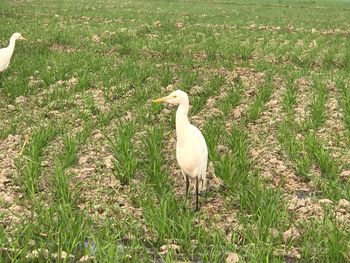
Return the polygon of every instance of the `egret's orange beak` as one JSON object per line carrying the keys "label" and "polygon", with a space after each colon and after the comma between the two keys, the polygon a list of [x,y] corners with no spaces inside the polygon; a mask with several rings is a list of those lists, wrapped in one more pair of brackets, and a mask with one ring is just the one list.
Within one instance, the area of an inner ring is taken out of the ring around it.
{"label": "egret's orange beak", "polygon": [[21,35],[20,40],[26,40],[27,42],[27,39],[22,36]]}

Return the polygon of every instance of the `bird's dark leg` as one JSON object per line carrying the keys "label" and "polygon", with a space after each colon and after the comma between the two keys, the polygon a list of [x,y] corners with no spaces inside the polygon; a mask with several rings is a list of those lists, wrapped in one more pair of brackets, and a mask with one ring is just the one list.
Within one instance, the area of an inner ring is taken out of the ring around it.
{"label": "bird's dark leg", "polygon": [[188,196],[189,184],[189,179],[188,175],[185,175],[186,187],[186,198]]}
{"label": "bird's dark leg", "polygon": [[196,177],[196,207],[195,211],[199,211],[199,188],[198,190],[199,186],[198,177]]}

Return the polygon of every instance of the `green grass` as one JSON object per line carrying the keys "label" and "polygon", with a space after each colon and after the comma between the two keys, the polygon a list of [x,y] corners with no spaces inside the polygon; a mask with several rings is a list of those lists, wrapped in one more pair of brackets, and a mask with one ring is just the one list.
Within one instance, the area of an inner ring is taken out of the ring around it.
{"label": "green grass", "polygon": [[[350,199],[350,187],[340,174],[349,168],[348,154],[350,123],[349,61],[348,24],[348,4],[343,1],[292,1],[288,0],[238,1],[110,1],[35,0],[27,2],[5,0],[0,11],[0,47],[6,46],[12,33],[19,30],[29,41],[17,42],[9,68],[0,75],[0,163],[1,170],[0,205],[0,262],[56,262],[51,255],[69,253],[77,261],[83,256],[91,256],[97,262],[225,262],[228,253],[238,253],[241,262],[349,262],[349,221],[341,222],[340,213],[349,217],[349,211],[337,207],[340,199]],[[185,186],[175,158],[175,110],[172,106],[153,105],[152,100],[168,94],[172,88],[190,92],[190,117],[200,128],[207,141],[210,161],[213,165],[215,176],[223,181],[222,187],[211,186],[210,190],[200,196],[201,211],[194,212],[194,195],[185,196]],[[283,234],[290,228],[297,228],[301,236],[284,242]],[[280,173],[270,158],[282,163],[287,169]],[[334,204],[325,206],[318,205],[318,199],[330,199]],[[290,202],[296,199],[306,205],[293,208]],[[37,259],[27,259],[34,250],[41,251]],[[338,102],[339,108],[329,108],[330,99]],[[270,179],[262,178],[263,174],[272,174]],[[318,208],[314,215],[310,203]],[[298,257],[290,253],[294,250],[299,251]],[[191,95],[199,87],[201,91]]]}
{"label": "green grass", "polygon": [[116,176],[122,184],[128,184],[133,177],[136,171],[137,167],[137,160],[134,151],[132,140],[133,136],[135,132],[135,125],[132,123],[128,124],[124,124],[119,128],[120,132],[119,132],[112,138],[110,138],[111,147],[113,151],[115,159],[113,163],[114,165],[114,171]]}
{"label": "green grass", "polygon": [[278,132],[278,138],[282,146],[289,156],[294,162],[296,171],[298,176],[302,177],[302,179],[307,181],[310,180],[310,175],[309,173],[312,165],[312,161],[310,157],[307,153],[304,144],[295,138],[295,133],[291,129],[293,122],[287,120],[280,124]]}
{"label": "green grass", "polygon": [[19,161],[18,164],[18,169],[20,172],[19,180],[21,185],[23,185],[24,191],[28,196],[33,198],[38,191],[38,180],[41,173],[41,158],[43,150],[56,134],[58,129],[52,126],[48,128],[40,127],[38,131],[34,131],[30,142],[28,148],[28,152],[24,154],[23,162]]}
{"label": "green grass", "polygon": [[247,116],[246,118],[248,122],[251,122],[257,119],[262,111],[264,110],[264,106],[265,104],[269,99],[272,94],[273,90],[273,85],[272,87],[271,79],[267,80],[267,83],[262,84],[258,89],[258,93],[255,100],[254,100],[247,111]]}
{"label": "green grass", "polygon": [[228,115],[229,111],[234,107],[238,105],[242,97],[242,93],[244,88],[242,82],[238,80],[237,83],[232,83],[231,82],[229,91],[227,95],[220,105],[220,110],[226,115]]}
{"label": "green grass", "polygon": [[305,127],[306,125],[305,130],[312,129],[316,130],[320,128],[321,125],[325,122],[326,118],[325,108],[325,104],[327,97],[328,90],[327,89],[322,83],[320,83],[316,79],[314,84],[313,82],[314,95],[315,94],[314,98],[310,106],[310,116],[308,120],[306,120]]}

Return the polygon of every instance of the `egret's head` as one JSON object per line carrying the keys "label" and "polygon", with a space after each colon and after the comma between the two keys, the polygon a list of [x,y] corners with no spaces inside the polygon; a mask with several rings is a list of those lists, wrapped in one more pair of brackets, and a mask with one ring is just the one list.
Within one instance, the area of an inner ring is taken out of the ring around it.
{"label": "egret's head", "polygon": [[26,40],[22,35],[21,33],[16,33],[18,32],[14,33],[11,37],[11,39],[16,40]]}
{"label": "egret's head", "polygon": [[165,102],[178,105],[181,104],[188,104],[188,100],[189,101],[187,93],[181,90],[176,90],[172,92],[168,95],[168,96],[157,99],[152,102],[156,102],[155,103]]}

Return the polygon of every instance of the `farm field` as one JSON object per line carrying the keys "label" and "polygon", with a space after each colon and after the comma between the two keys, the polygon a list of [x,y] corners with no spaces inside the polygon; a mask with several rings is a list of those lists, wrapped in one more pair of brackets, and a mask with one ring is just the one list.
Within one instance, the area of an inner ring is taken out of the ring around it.
{"label": "farm field", "polygon": [[[13,32],[21,32],[29,41],[18,41],[9,67],[0,76],[0,262],[307,262],[350,262],[350,1],[294,1],[254,0],[181,1],[51,0],[3,0],[0,11],[0,47],[6,47]],[[176,88],[186,91],[190,99],[190,119],[203,133],[208,145],[209,155],[208,175],[210,190],[200,195],[200,212],[194,212],[195,194],[185,197],[185,184],[175,157],[175,106],[153,104],[152,100],[167,95]]]}

